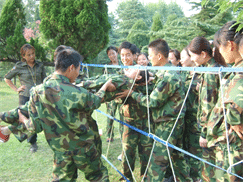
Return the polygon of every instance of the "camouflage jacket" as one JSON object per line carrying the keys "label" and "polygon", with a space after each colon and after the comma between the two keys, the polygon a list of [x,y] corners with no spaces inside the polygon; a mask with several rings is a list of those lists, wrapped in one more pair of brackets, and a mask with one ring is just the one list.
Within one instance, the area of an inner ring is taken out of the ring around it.
{"label": "camouflage jacket", "polygon": [[[191,87],[186,101],[186,119],[188,119],[192,121],[196,121],[197,120],[198,102],[198,96],[197,83],[200,83],[199,74],[195,73],[194,79],[193,79]],[[186,94],[191,83],[191,81],[193,77],[193,75],[187,72],[187,75],[185,79],[185,92]]]}
{"label": "camouflage jacket", "polygon": [[[184,89],[179,74],[175,71],[171,71],[161,70],[156,73],[154,82],[155,84],[152,92],[149,96],[149,103],[148,105],[151,109],[154,122],[175,121],[177,117],[182,106],[183,101],[185,97]],[[147,99],[146,95],[136,92],[131,93],[131,97],[144,107],[147,107]],[[180,116],[180,118],[184,118],[186,107],[184,107]],[[165,66],[171,66],[170,64],[166,64]]]}
{"label": "camouflage jacket", "polygon": [[[220,85],[219,81],[219,77],[218,74],[204,73],[202,73],[200,77],[201,81],[199,91],[199,96],[197,118],[199,125],[200,123],[201,131],[201,136],[204,138],[206,138],[207,132],[207,123],[209,119],[210,114],[217,102],[218,98],[218,93]],[[205,66],[206,67],[220,67],[220,66],[213,58],[207,62]]]}
{"label": "camouflage jacket", "polygon": [[5,76],[6,79],[10,79],[10,81],[13,77],[18,76],[20,81],[21,85],[25,85],[27,88],[23,91],[18,94],[28,97],[30,96],[29,92],[31,88],[33,86],[41,84],[46,76],[46,74],[43,63],[37,60],[35,60],[35,63],[32,69],[26,62],[24,62],[20,61],[16,63],[12,70],[9,71]]}
{"label": "camouflage jacket", "polygon": [[55,73],[51,78],[42,84],[32,89],[29,104],[28,110],[29,110],[30,119],[25,123],[26,127],[29,131],[38,132],[44,131],[45,136],[48,143],[53,151],[64,152],[68,152],[78,150],[83,147],[88,151],[94,143],[94,133],[90,128],[88,123],[90,115],[89,113],[100,106],[102,97],[104,96],[104,91],[99,92],[95,95],[87,91],[86,89],[77,87],[70,83],[68,78],[64,76]]}
{"label": "camouflage jacket", "polygon": [[[116,95],[114,94],[121,92],[126,89],[131,89],[134,80],[133,80],[129,78],[124,75],[116,74],[111,74],[107,75],[103,75],[98,77],[98,79],[94,80],[89,80],[82,82],[76,86],[81,86],[87,89],[99,89],[107,80],[112,79],[112,83],[116,86],[116,91],[112,92],[106,92],[106,94],[104,98],[105,101],[110,101],[114,99],[115,99]],[[128,98],[122,107],[121,112],[125,119],[126,120],[130,121],[134,120],[145,119],[147,118],[147,108],[140,105],[133,99],[133,98],[129,97]],[[135,84],[134,88],[132,89],[137,91],[140,93],[146,94],[146,86],[140,86],[136,84]],[[148,92],[150,93],[152,89],[150,88],[154,85],[148,83]],[[122,99],[122,102],[124,102],[124,99]]]}
{"label": "camouflage jacket", "polygon": [[[208,124],[207,133],[208,147],[216,146],[218,142],[221,142],[226,143],[226,136],[225,119],[224,117],[222,100],[224,104],[227,123],[228,130],[230,127],[230,125],[236,125],[243,124],[243,88],[242,90],[243,82],[243,74],[242,72],[236,73],[237,72],[233,72],[231,73],[227,73],[224,77],[222,86],[223,94],[223,101],[221,95],[221,92],[220,92],[218,101],[211,114],[209,120]],[[232,142],[236,141],[238,137],[236,133],[232,132],[229,136],[229,141]],[[241,61],[241,62],[234,66],[232,67],[237,67],[242,68],[243,66],[243,61]]]}

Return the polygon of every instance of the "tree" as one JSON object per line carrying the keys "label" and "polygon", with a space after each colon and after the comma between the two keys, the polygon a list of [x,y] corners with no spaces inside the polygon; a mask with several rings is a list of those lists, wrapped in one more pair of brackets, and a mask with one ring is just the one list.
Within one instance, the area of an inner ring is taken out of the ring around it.
{"label": "tree", "polygon": [[[236,12],[237,16],[237,23],[241,23],[240,24],[237,30],[237,31],[241,30],[243,27],[242,20],[243,22],[243,1],[241,0],[232,1],[224,0],[216,0],[218,7],[219,5],[218,11],[219,9],[220,13],[224,13],[227,12],[232,9],[235,14]],[[208,0],[202,0],[201,5],[204,6],[209,5],[207,4],[211,2]]]}
{"label": "tree", "polygon": [[5,0],[0,0],[0,14],[3,6],[4,6]]}
{"label": "tree", "polygon": [[194,25],[201,29],[202,33],[203,31],[203,36],[204,36],[208,39],[213,39],[215,32],[217,32],[222,26],[224,24],[228,21],[232,20],[233,18],[232,14],[232,10],[228,9],[228,10],[223,12],[219,12],[219,7],[216,1],[217,0],[212,0],[206,4],[202,5],[201,3],[194,2],[190,2],[193,4],[193,8],[195,9],[199,9],[201,11],[200,12],[192,17],[192,22],[194,22]]}
{"label": "tree", "polygon": [[149,37],[148,35],[149,29],[143,20],[144,19],[139,19],[132,27],[127,38],[127,40],[134,44],[140,49],[144,46],[148,45],[149,41]]}
{"label": "tree", "polygon": [[158,38],[162,38],[167,41],[167,42],[170,47],[171,48],[181,50],[188,45],[193,38],[197,36],[202,36],[203,34],[203,32],[196,26],[191,22],[189,18],[185,17],[183,18],[178,18],[172,21],[166,23],[166,24],[163,28],[163,29],[157,32],[154,32],[153,36],[154,40]]}
{"label": "tree", "polygon": [[38,6],[37,2],[39,1],[33,0],[27,0],[25,6],[24,5],[25,11],[27,24],[26,27],[29,28],[34,28],[32,27],[34,23],[35,25],[36,18],[35,20],[36,8]]}
{"label": "tree", "polygon": [[95,58],[100,51],[106,46],[109,40],[109,33],[110,25],[108,21],[108,17],[106,1],[96,0],[64,0],[60,1],[52,0],[42,0],[40,3],[40,15],[41,19],[40,30],[43,34],[45,38],[49,41],[49,46],[54,49],[59,45],[63,44],[69,46],[71,46],[81,54],[83,55],[86,61],[89,59]]}
{"label": "tree", "polygon": [[[145,8],[148,15],[148,18],[152,20],[152,18],[155,14],[159,14],[160,15],[160,19],[163,25],[166,23],[168,15],[175,14],[177,18],[181,18],[185,17],[184,13],[183,13],[182,9],[177,3],[173,2],[172,2],[167,5],[164,0],[160,0],[156,3],[149,3],[145,5]],[[152,25],[152,22],[151,23]]]}
{"label": "tree", "polygon": [[26,43],[25,39],[23,35],[23,31],[25,24],[26,24],[24,11],[23,6],[21,0],[7,0],[1,12],[0,19],[0,57],[1,61],[5,61],[16,62],[20,60],[20,49],[23,44]]}
{"label": "tree", "polygon": [[123,36],[123,38],[128,36],[130,30],[137,20],[142,19],[146,22],[147,20],[146,14],[146,10],[139,0],[128,0],[126,1],[122,1],[118,6],[117,10],[116,10],[118,22],[118,26],[117,30],[119,33],[122,38]]}

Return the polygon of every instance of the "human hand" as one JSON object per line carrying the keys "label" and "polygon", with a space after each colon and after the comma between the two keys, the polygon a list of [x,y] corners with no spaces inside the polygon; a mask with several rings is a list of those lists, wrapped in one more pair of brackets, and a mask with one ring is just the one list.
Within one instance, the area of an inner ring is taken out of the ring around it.
{"label": "human hand", "polygon": [[20,86],[17,90],[18,93],[25,90],[27,88],[25,87],[27,86],[24,85]]}
{"label": "human hand", "polygon": [[28,120],[28,118],[23,115],[20,110],[21,109],[18,109],[19,121],[21,123],[25,124],[25,120]]}
{"label": "human hand", "polygon": [[[128,97],[132,94],[133,90],[123,90],[123,92],[117,93],[116,96],[117,96],[116,99],[119,98],[123,98]],[[130,92],[130,93],[129,94],[129,92]]]}
{"label": "human hand", "polygon": [[200,146],[201,147],[202,147],[206,148],[207,146],[207,139],[204,138],[200,136],[199,142]]}
{"label": "human hand", "polygon": [[233,132],[232,131],[232,130],[236,132],[236,133],[242,141],[243,139],[243,124],[238,125],[232,126],[231,124],[229,133]]}
{"label": "human hand", "polygon": [[116,89],[115,85],[112,83],[112,80],[108,80],[108,84],[107,82],[108,85],[106,91],[110,92],[114,92]]}

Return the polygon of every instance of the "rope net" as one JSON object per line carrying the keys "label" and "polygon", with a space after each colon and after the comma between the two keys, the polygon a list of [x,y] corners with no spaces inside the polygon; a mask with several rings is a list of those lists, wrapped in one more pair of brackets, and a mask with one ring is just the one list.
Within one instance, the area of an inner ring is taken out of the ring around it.
{"label": "rope net", "polygon": [[[175,170],[174,172],[173,162],[172,162],[169,148],[176,150],[190,157],[200,161],[232,175],[233,175],[243,180],[243,176],[239,176],[231,172],[231,168],[237,165],[242,165],[242,161],[232,164],[229,159],[229,165],[228,169],[224,169],[201,158],[189,152],[170,143],[169,144],[169,140],[174,131],[176,133],[175,129],[181,114],[182,110],[186,103],[196,73],[202,73],[215,74],[219,76],[220,86],[220,94],[222,99],[222,103],[224,103],[224,95],[223,90],[221,86],[223,81],[222,73],[227,72],[243,72],[243,68],[236,68],[214,67],[209,68],[201,67],[155,67],[133,66],[115,66],[111,65],[89,64],[82,64],[86,69],[86,74],[89,79],[89,67],[103,68],[104,75],[108,75],[107,67],[112,69],[116,68],[125,69],[136,69],[145,70],[146,75],[148,70],[163,70],[186,71],[191,71],[193,74],[184,100],[181,108],[179,112],[175,124],[170,132],[169,137],[165,140],[157,136],[151,132],[150,121],[149,103],[148,86],[147,81],[146,84],[147,108],[148,122],[149,128],[149,132],[147,133],[126,123],[127,122],[119,120],[115,116],[115,112],[112,116],[98,109],[97,108],[96,112],[101,114],[125,126],[126,126],[135,131],[153,139],[153,143],[151,152],[149,158],[148,164],[146,168],[145,173],[141,180],[143,182],[147,173],[154,149],[155,143],[159,142],[166,146],[170,164],[174,180],[176,182]],[[107,161],[111,167],[115,170],[127,181],[130,181],[108,160],[109,152],[111,145],[110,141],[107,148],[106,155],[102,155],[103,159]],[[227,149],[229,158],[230,160],[230,146],[228,133],[229,133],[227,126],[227,121],[224,104],[222,104],[226,131],[227,135],[226,140],[227,138]],[[123,147],[122,146],[123,153],[127,162],[134,181],[139,181],[135,177],[134,172],[131,167]],[[120,108],[121,108],[129,97],[126,97]],[[135,78],[130,90],[131,91],[135,83]],[[96,121],[98,121],[98,117],[95,113]],[[122,144],[122,137],[120,134],[121,146]],[[112,124],[112,131],[114,127]],[[139,75],[137,73],[136,77]]]}

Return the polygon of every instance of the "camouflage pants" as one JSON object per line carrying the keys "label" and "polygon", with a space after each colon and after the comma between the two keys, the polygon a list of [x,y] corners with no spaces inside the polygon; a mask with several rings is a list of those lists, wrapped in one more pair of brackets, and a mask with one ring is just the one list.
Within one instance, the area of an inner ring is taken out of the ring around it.
{"label": "camouflage pants", "polygon": [[[216,165],[222,168],[227,170],[230,166],[229,164],[233,165],[234,164],[238,163],[238,162],[243,160],[243,141],[237,136],[236,142],[234,142],[230,143],[230,160],[229,157],[228,153],[227,144],[225,143],[220,143],[218,147],[216,147]],[[215,174],[217,181],[224,182],[238,182],[243,181],[243,180],[233,175],[227,173],[221,170],[216,170]],[[242,177],[243,178],[243,164],[241,163],[238,164],[231,168],[231,171],[232,173]]]}
{"label": "camouflage pants", "polygon": [[[122,116],[119,111],[120,105],[121,104],[117,103],[114,99],[113,101],[106,103],[107,109],[107,114],[109,114],[111,116],[115,117],[116,113],[117,108],[118,110],[119,116],[121,121],[124,121]],[[113,138],[114,136],[114,124],[113,126],[114,120],[107,117],[107,125],[106,130],[107,138]],[[122,136],[123,129],[123,125],[121,123],[119,127],[120,135]]]}
{"label": "camouflage pants", "polygon": [[[27,139],[27,142],[31,144],[35,144],[37,141],[37,134],[36,133],[32,135]],[[26,96],[19,95],[19,105],[22,106],[20,105],[25,105],[25,103],[29,101],[29,97],[24,97]]]}
{"label": "camouflage pants", "polygon": [[[202,149],[199,144],[200,133],[196,119],[191,119],[187,118],[189,119],[185,119],[185,130],[183,136],[183,149],[200,158],[202,158]],[[188,156],[186,156],[188,165],[189,165],[190,171],[190,177],[194,180],[192,181],[200,180],[201,178],[201,174],[202,162],[192,157]]]}
{"label": "camouflage pants", "polygon": [[[216,168],[206,163],[203,163],[202,168],[202,180],[208,182],[215,182],[216,180],[215,176],[215,172]],[[210,147],[212,148],[202,148],[202,158],[207,161],[213,164],[215,164],[215,147]]]}
{"label": "camouflage pants", "polygon": [[[144,175],[148,162],[151,151],[152,145],[152,139],[144,135],[139,133],[132,129],[124,125],[124,129],[122,141],[123,148],[126,155],[127,156],[123,155],[122,165],[123,167],[123,172],[126,177],[131,181],[133,181],[131,172],[130,171],[126,158],[126,156],[133,172],[134,169],[136,156],[136,152],[138,148],[138,153],[141,167],[140,168],[140,176]],[[147,119],[145,120],[127,122],[128,124],[133,126],[148,133],[149,132],[148,123]]]}
{"label": "camouflage pants", "polygon": [[53,175],[53,182],[65,182],[76,181],[77,177],[78,177],[77,172],[78,169],[85,173],[85,178],[90,181],[104,181],[108,182],[109,180],[107,168],[104,166],[100,158],[100,156],[97,152],[95,147],[93,147],[88,151],[86,152],[83,148],[78,151],[72,152],[70,152],[67,154],[59,152],[54,152],[54,156]]}
{"label": "camouflage pants", "polygon": [[93,119],[91,115],[90,118],[91,118],[89,124],[89,125],[91,129],[94,133],[94,140],[97,151],[101,156],[102,153],[102,142],[101,138],[99,134],[98,126],[96,120]]}
{"label": "camouflage pants", "polygon": [[[159,142],[156,142],[155,145],[152,158],[151,161],[150,167],[148,173],[148,177],[146,181],[156,182],[160,182],[164,180],[167,167],[170,165],[169,158],[166,146]],[[185,155],[182,153],[178,151],[171,148],[169,148],[172,161],[173,167],[177,181],[192,181],[189,176],[189,167],[186,162]],[[162,139],[166,141],[170,134],[172,129],[175,122],[176,121],[166,121],[168,122],[163,122],[155,123],[155,135]],[[177,147],[181,148],[183,147],[183,143],[182,139],[183,137],[184,123],[184,119],[179,119],[174,131],[169,140],[169,144],[170,143],[177,146]]]}

